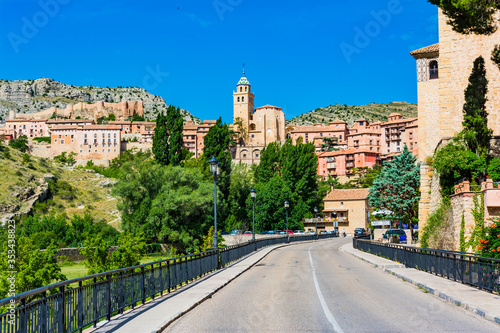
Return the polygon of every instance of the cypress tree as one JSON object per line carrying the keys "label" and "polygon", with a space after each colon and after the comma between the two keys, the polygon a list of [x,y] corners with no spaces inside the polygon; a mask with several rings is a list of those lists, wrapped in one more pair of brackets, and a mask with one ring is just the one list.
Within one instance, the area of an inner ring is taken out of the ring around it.
{"label": "cypress tree", "polygon": [[462,135],[468,149],[480,156],[485,157],[489,154],[490,142],[492,136],[492,130],[488,128],[487,120],[488,114],[486,107],[487,96],[488,87],[487,89],[488,82],[484,65],[484,59],[480,56],[475,60],[472,72],[469,78],[469,84],[465,91],[465,103],[463,109],[464,115]]}
{"label": "cypress tree", "polygon": [[166,118],[162,111],[157,117],[156,121],[156,125],[153,137],[152,151],[155,158],[161,165],[169,165],[169,137],[166,124]]}
{"label": "cypress tree", "polygon": [[183,158],[182,152],[183,136],[183,126],[184,120],[178,107],[169,106],[167,110],[166,123],[167,131],[169,135],[169,144],[168,157],[169,163],[175,166],[180,164]]}

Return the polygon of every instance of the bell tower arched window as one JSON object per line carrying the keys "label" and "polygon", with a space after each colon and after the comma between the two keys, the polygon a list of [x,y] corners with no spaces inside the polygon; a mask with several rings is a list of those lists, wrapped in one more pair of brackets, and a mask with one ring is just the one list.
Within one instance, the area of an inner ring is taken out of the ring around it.
{"label": "bell tower arched window", "polygon": [[240,97],[237,97],[237,101],[240,102]]}
{"label": "bell tower arched window", "polygon": [[244,102],[244,96],[242,96],[242,102]]}
{"label": "bell tower arched window", "polygon": [[429,65],[429,79],[437,79],[439,78],[438,71],[438,62],[434,60],[435,61],[431,61]]}

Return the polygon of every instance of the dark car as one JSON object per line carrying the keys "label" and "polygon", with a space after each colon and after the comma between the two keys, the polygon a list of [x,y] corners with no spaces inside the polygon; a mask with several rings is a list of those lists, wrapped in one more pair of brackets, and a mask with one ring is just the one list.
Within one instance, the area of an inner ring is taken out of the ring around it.
{"label": "dark car", "polygon": [[407,241],[407,237],[405,231],[402,229],[390,229],[392,230],[388,230],[383,234],[383,238],[388,240],[388,236],[391,235],[399,235],[399,239],[400,243],[406,243]]}
{"label": "dark car", "polygon": [[367,235],[367,233],[365,229],[363,228],[355,228],[354,233],[354,237],[362,237]]}

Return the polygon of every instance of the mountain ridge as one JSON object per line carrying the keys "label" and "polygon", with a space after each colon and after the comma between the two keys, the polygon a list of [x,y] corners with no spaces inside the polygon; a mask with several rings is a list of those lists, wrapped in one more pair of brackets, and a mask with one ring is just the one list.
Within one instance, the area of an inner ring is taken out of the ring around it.
{"label": "mountain ridge", "polygon": [[[0,120],[6,120],[9,111],[13,110],[17,113],[28,114],[45,110],[53,106],[63,109],[68,105],[83,102],[91,104],[100,101],[111,103],[115,103],[123,101],[133,101],[142,100],[144,105],[144,114],[146,119],[155,119],[157,114],[162,111],[166,111],[167,105],[161,96],[154,95],[148,92],[144,88],[134,87],[110,87],[78,86],[70,85],[48,78],[41,78],[34,80],[0,80]],[[194,117],[188,110],[180,109],[185,120],[191,120],[198,124],[202,121],[198,118]]]}

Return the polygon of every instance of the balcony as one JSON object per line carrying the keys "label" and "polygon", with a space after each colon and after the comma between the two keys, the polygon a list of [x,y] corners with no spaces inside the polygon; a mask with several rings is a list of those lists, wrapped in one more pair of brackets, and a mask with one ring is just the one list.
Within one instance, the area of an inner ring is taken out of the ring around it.
{"label": "balcony", "polygon": [[354,162],[350,162],[346,163],[346,168],[350,168],[354,167]]}
{"label": "balcony", "polygon": [[336,169],[336,163],[334,162],[329,162],[331,163],[327,163],[327,169]]}

